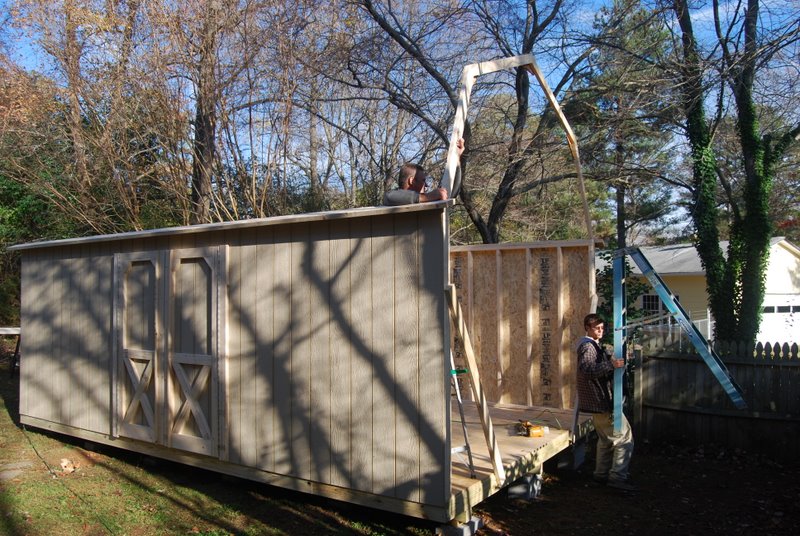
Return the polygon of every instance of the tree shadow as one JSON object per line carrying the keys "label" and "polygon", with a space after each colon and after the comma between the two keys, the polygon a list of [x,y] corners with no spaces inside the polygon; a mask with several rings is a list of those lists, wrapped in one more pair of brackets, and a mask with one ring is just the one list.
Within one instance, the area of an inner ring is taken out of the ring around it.
{"label": "tree shadow", "polygon": [[[110,436],[113,419],[114,366],[115,302],[118,298],[114,254],[157,251],[161,262],[168,262],[167,251],[184,248],[212,248],[230,243],[224,278],[230,337],[237,337],[236,348],[227,354],[226,417],[220,420],[219,441],[224,462],[366,493],[419,503],[442,506],[447,499],[447,417],[449,409],[443,351],[446,307],[444,300],[446,237],[440,236],[441,217],[438,211],[374,219],[348,219],[236,231],[218,231],[186,238],[160,238],[147,244],[123,241],[28,252],[26,261],[38,264],[26,274],[28,289],[23,319],[27,336],[23,341],[22,371],[27,387],[22,405],[33,417]],[[173,313],[182,326],[181,340],[204,341],[207,335],[186,310],[166,307],[169,312],[164,324],[169,331]],[[266,248],[260,262],[269,263],[273,281],[259,281],[259,268],[244,264],[243,248]],[[407,314],[420,315],[428,325],[407,328],[400,325]],[[439,414],[433,420],[425,407],[434,404]],[[425,399],[434,391],[442,400]],[[19,400],[14,411],[19,426]],[[325,370],[315,370],[326,359]],[[195,304],[197,312],[208,306]],[[168,285],[157,283],[160,292]]]}

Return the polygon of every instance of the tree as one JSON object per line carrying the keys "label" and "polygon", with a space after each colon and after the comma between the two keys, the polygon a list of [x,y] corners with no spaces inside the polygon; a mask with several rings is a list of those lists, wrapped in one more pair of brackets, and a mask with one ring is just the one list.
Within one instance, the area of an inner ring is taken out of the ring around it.
{"label": "tree", "polygon": [[590,38],[596,51],[589,58],[591,69],[585,79],[577,79],[573,89],[578,96],[569,110],[578,130],[585,133],[581,144],[588,174],[614,191],[617,219],[617,233],[611,240],[620,249],[632,241],[640,244],[662,240],[665,231],[675,224],[674,195],[671,185],[662,180],[670,166],[671,133],[667,127],[674,118],[674,109],[665,97],[669,95],[671,83],[661,65],[669,50],[668,32],[664,30],[656,13],[642,7],[638,0],[615,0],[610,6],[601,10],[595,25],[596,34]]}
{"label": "tree", "polygon": [[[518,55],[532,52],[535,46],[542,48],[549,34],[557,31],[563,1],[546,2],[489,2],[481,1],[452,7],[430,6],[424,3],[410,2],[400,5],[369,0],[358,0],[359,4],[382,32],[373,38],[382,43],[383,64],[372,55],[362,64],[373,74],[371,88],[382,90],[394,105],[418,117],[433,134],[439,147],[448,143],[447,129],[457,104],[457,88],[452,84],[465,64],[490,57]],[[531,100],[529,73],[518,68],[505,80],[499,75],[482,84],[485,89],[477,88],[471,102],[474,110],[483,110],[485,98],[490,106],[495,103],[496,89],[508,83],[515,103],[505,109],[502,126],[509,136],[499,145],[497,140],[487,140],[481,145],[475,144],[470,122],[465,127],[466,152],[462,155],[462,188],[459,195],[465,211],[483,242],[489,243],[501,241],[501,226],[513,199],[546,185],[573,176],[554,172],[531,173],[531,168],[546,163],[550,169],[563,167],[563,157],[542,158],[544,153],[552,153],[556,120],[551,110],[545,111],[541,118],[535,118]],[[477,177],[468,166],[471,156],[492,150],[502,166],[489,176]],[[588,51],[575,53],[567,62],[563,57],[557,59],[566,65],[554,88],[555,94],[561,94],[584,61]],[[412,78],[404,80],[391,71],[410,59],[414,66]],[[488,204],[479,198],[489,195]],[[564,145],[562,137],[558,146],[563,151]],[[556,51],[570,50],[559,46]]]}
{"label": "tree", "polygon": [[186,3],[154,2],[148,6],[148,18],[154,31],[167,37],[157,43],[159,61],[151,63],[156,70],[168,79],[178,78],[190,81],[190,89],[175,85],[176,94],[174,103],[177,109],[185,109],[184,99],[192,99],[187,111],[192,114],[191,167],[191,223],[205,223],[217,219],[226,219],[225,196],[217,197],[216,211],[212,206],[215,196],[216,178],[223,174],[223,157],[220,153],[219,120],[228,113],[227,106],[239,89],[238,85],[250,72],[254,60],[262,50],[265,42],[257,30],[256,19],[271,7],[270,3],[242,2],[235,0],[194,0]]}
{"label": "tree", "polygon": [[17,179],[20,167],[30,166],[42,173],[58,173],[65,162],[53,158],[49,170],[40,167],[34,155],[33,144],[39,152],[55,155],[60,140],[49,140],[47,126],[55,106],[53,95],[54,88],[48,81],[38,77],[31,77],[10,65],[6,57],[0,55],[0,141],[0,325],[19,325],[19,254],[7,250],[8,246],[45,238],[61,238],[74,235],[73,221],[64,217],[57,205],[44,191],[37,190]]}
{"label": "tree", "polygon": [[5,169],[8,177],[26,184],[31,190],[55,203],[64,216],[74,221],[77,233],[108,233],[184,222],[181,212],[186,190],[179,181],[184,179],[170,170],[171,166],[182,164],[171,159],[187,129],[162,91],[164,82],[147,70],[142,58],[149,57],[148,40],[140,23],[140,2],[95,4],[78,0],[55,4],[34,0],[18,2],[14,23],[44,54],[49,75],[30,75],[15,65],[8,69],[22,80],[39,80],[22,99],[39,101],[38,113],[4,125],[4,140],[14,148],[6,153]]}
{"label": "tree", "polygon": [[[710,308],[716,322],[715,337],[719,339],[753,341],[758,332],[769,243],[772,233],[768,203],[777,167],[788,149],[800,134],[800,122],[776,132],[762,132],[757,112],[758,78],[786,50],[796,46],[800,35],[795,12],[790,8],[765,24],[761,17],[759,0],[749,0],[725,14],[718,0],[713,0],[715,43],[720,57],[704,58],[699,47],[689,4],[686,0],[674,0],[671,6],[677,19],[681,41],[681,66],[679,73],[683,112],[686,118],[686,133],[691,149],[694,194],[692,202],[692,216],[697,234],[696,246],[706,272]],[[707,120],[704,108],[712,94],[711,83],[716,85],[717,121],[723,117],[728,96],[733,101],[741,161],[745,182],[740,199],[729,195],[730,239],[726,257],[721,250],[719,229],[721,217],[717,204],[718,183],[730,194],[729,184],[721,174],[714,150],[714,125]],[[717,62],[716,79],[710,78],[713,63]]]}

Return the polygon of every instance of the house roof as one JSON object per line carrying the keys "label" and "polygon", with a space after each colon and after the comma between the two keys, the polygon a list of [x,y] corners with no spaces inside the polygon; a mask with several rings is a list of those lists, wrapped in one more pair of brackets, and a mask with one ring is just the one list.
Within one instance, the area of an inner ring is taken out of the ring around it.
{"label": "house roof", "polygon": [[[643,246],[639,248],[658,274],[665,275],[704,275],[705,271],[701,263],[700,258],[693,244],[687,243],[667,246]],[[787,246],[790,250],[800,251],[783,237],[773,237],[770,241],[770,248],[780,243]],[[721,241],[720,246],[725,255],[728,248],[728,241]],[[631,263],[632,273],[641,274],[641,270],[633,263]],[[602,268],[605,263],[598,258],[597,265]]]}
{"label": "house roof", "polygon": [[[705,273],[696,250],[693,244],[679,244],[670,246],[653,246],[641,247],[640,249],[644,255],[649,261],[657,273],[662,274],[678,275],[701,274]],[[633,273],[641,273],[641,270],[634,264],[632,264]]]}

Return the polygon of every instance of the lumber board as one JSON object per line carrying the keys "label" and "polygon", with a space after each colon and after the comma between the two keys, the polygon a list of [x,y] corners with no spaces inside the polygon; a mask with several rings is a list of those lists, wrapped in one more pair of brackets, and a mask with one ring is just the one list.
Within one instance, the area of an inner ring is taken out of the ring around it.
{"label": "lumber board", "polygon": [[311,403],[311,375],[312,361],[310,341],[311,337],[310,288],[308,257],[311,245],[308,224],[304,222],[291,227],[290,267],[291,287],[292,327],[290,333],[291,342],[290,373],[291,381],[290,428],[292,464],[290,475],[306,479],[310,478],[312,461],[311,442],[314,435],[311,425],[314,419]]}
{"label": "lumber board", "polygon": [[454,330],[460,339],[467,364],[473,399],[478,410],[485,442],[488,450],[493,472],[499,483],[504,483],[506,479],[505,471],[502,464],[502,458],[494,431],[486,397],[482,386],[477,362],[471,342],[469,334],[465,328],[464,319],[458,303],[455,289],[452,285],[448,287],[447,295],[451,318],[454,325]]}
{"label": "lumber board", "polygon": [[480,374],[486,394],[487,400],[498,401],[502,398],[502,367],[498,350],[498,326],[497,313],[498,309],[497,266],[496,256],[494,252],[482,252],[478,254],[471,254],[472,278],[470,293],[473,308],[468,330],[476,355],[480,357]]}
{"label": "lumber board", "polygon": [[497,251],[500,260],[501,280],[498,284],[502,298],[502,306],[499,310],[499,321],[503,327],[502,345],[504,389],[500,402],[527,401],[529,396],[529,380],[528,337],[530,333],[527,302],[529,297],[526,282],[528,278],[528,261],[525,250]]}
{"label": "lumber board", "polygon": [[558,248],[585,248],[591,245],[596,246],[603,243],[601,241],[597,241],[582,239],[583,240],[543,241],[517,242],[510,243],[488,244],[479,244],[452,246],[449,248],[450,254],[457,253],[487,251],[525,250],[547,249]]}
{"label": "lumber board", "polygon": [[331,418],[330,440],[332,455],[332,463],[331,484],[345,488],[349,483],[350,467],[352,414],[351,407],[351,379],[352,347],[349,343],[351,336],[351,323],[344,320],[352,318],[351,303],[351,265],[348,261],[351,255],[350,222],[346,220],[331,222],[331,231],[330,258],[333,271],[330,276],[330,309],[332,317],[330,328],[331,384],[330,406]]}
{"label": "lumber board", "polygon": [[[419,341],[422,336],[418,319],[420,313],[419,300],[422,293],[418,283],[420,262],[417,246],[417,217],[398,220],[394,231],[395,278],[397,282],[394,301],[395,335],[397,343],[394,352],[396,357],[392,374],[395,379],[394,391],[391,403],[394,410],[394,429],[388,435],[396,444],[396,456],[398,460],[406,456],[411,463],[397,463],[397,481],[413,483],[413,488],[405,497],[418,502],[421,496],[419,466],[421,438],[419,434],[419,421],[420,415],[416,409],[420,407],[420,398],[418,376],[420,360]],[[376,431],[385,428],[376,423]],[[376,442],[382,442],[382,438],[376,437]],[[402,492],[397,488],[397,497]]]}
{"label": "lumber board", "polygon": [[348,470],[348,487],[374,490],[374,479],[372,454],[373,442],[373,372],[374,368],[373,359],[373,317],[367,307],[362,304],[372,304],[373,281],[372,264],[373,247],[372,240],[372,226],[374,222],[370,220],[361,225],[351,227],[350,287],[351,291],[351,307],[352,317],[346,320],[351,324],[351,338],[349,343],[352,347],[352,359],[350,371],[351,379],[349,395],[351,411],[356,413],[351,420],[350,439],[350,466]]}
{"label": "lumber board", "polygon": [[291,411],[290,402],[292,394],[291,359],[292,349],[290,336],[293,317],[291,295],[291,243],[290,228],[275,228],[274,245],[272,249],[273,263],[271,294],[275,295],[272,313],[274,334],[272,339],[273,367],[272,382],[273,402],[272,458],[272,471],[289,475],[292,471],[291,435],[290,430]]}
{"label": "lumber board", "polygon": [[[443,292],[447,285],[448,273],[448,259],[447,246],[449,238],[446,212],[436,213],[417,213],[419,229],[433,229],[433,232],[420,233],[420,272],[419,318],[421,329],[419,340],[418,398],[421,410],[419,416],[419,453],[420,502],[447,504],[447,494],[450,487],[450,450],[452,441],[450,433],[450,325],[447,305]],[[430,337],[431,333],[440,329],[445,337]]]}
{"label": "lumber board", "polygon": [[232,307],[228,313],[232,328],[227,337],[230,354],[226,363],[230,383],[226,386],[229,393],[227,404],[227,415],[230,426],[225,432],[226,456],[231,462],[252,464],[256,461],[252,459],[247,450],[251,443],[245,435],[256,429],[247,422],[248,416],[245,401],[249,393],[249,382],[255,378],[250,374],[245,373],[247,365],[242,357],[245,353],[254,352],[252,335],[254,328],[251,322],[255,306],[251,301],[252,289],[248,288],[246,293],[244,287],[249,284],[243,273],[243,266],[257,266],[257,261],[254,257],[254,246],[246,245],[235,249],[231,258],[231,267],[228,277],[230,286],[228,292]]}
{"label": "lumber board", "polygon": [[276,363],[273,343],[276,339],[275,324],[275,307],[281,296],[274,293],[275,269],[275,241],[274,228],[259,229],[256,241],[255,292],[253,298],[256,305],[249,320],[255,327],[255,360],[256,364],[255,377],[256,396],[253,411],[256,421],[255,440],[257,451],[256,468],[267,470],[274,468],[275,460],[275,448],[276,408],[277,404],[274,383]]}
{"label": "lumber board", "polygon": [[[372,292],[371,310],[382,312],[373,318],[375,335],[372,386],[373,400],[372,429],[381,433],[374,434],[371,449],[374,471],[371,492],[395,495],[397,482],[414,482],[414,498],[418,497],[418,481],[417,466],[402,465],[401,474],[396,474],[395,448],[401,452],[415,452],[418,448],[418,438],[406,408],[397,408],[397,397],[407,395],[416,401],[414,390],[416,386],[418,326],[416,322],[404,322],[399,319],[415,318],[417,314],[416,301],[416,280],[415,237],[416,225],[398,224],[396,230],[391,220],[379,219],[375,221],[372,242],[373,247],[372,276],[375,282],[382,281],[393,282],[398,287],[391,292]],[[393,377],[395,381],[387,384],[383,379]]]}
{"label": "lumber board", "polygon": [[311,471],[310,478],[317,481],[329,482],[331,477],[332,455],[330,442],[331,426],[331,378],[330,339],[331,311],[327,305],[330,300],[330,230],[328,224],[315,224],[311,228],[307,259],[305,265],[310,291],[310,358],[311,362],[310,379],[310,401],[309,430],[311,446]]}
{"label": "lumber board", "polygon": [[533,242],[523,245],[486,245],[453,247],[450,252],[451,279],[456,289],[476,355],[487,399],[492,402],[539,405],[569,409],[575,402],[573,343],[583,334],[582,319],[596,304],[594,273],[594,240],[554,242]]}

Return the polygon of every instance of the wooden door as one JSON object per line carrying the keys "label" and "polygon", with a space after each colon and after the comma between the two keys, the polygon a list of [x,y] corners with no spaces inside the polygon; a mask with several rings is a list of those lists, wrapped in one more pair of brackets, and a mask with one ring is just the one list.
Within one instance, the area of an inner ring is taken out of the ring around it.
{"label": "wooden door", "polygon": [[224,247],[173,250],[170,255],[169,308],[166,383],[167,444],[171,447],[217,457],[219,450],[219,355],[220,309],[225,306],[224,278],[219,276],[224,270]]}
{"label": "wooden door", "polygon": [[162,421],[158,411],[160,394],[157,370],[159,366],[159,350],[162,330],[160,326],[163,297],[159,284],[162,278],[162,268],[157,252],[131,254],[120,254],[115,257],[115,273],[116,289],[114,313],[114,327],[116,355],[113,371],[113,384],[114,409],[112,413],[112,436],[130,438],[156,443]]}

